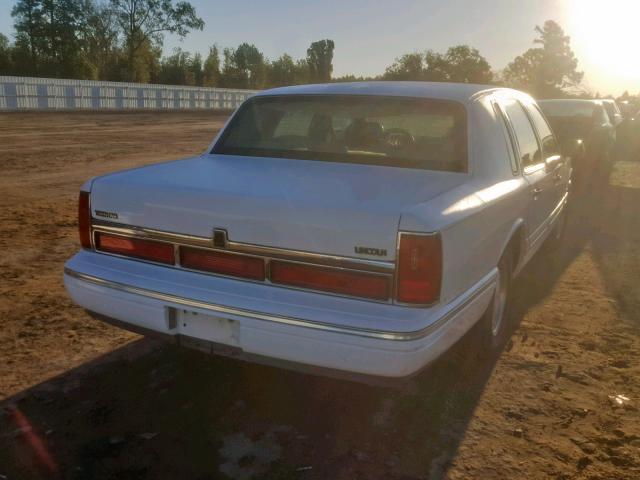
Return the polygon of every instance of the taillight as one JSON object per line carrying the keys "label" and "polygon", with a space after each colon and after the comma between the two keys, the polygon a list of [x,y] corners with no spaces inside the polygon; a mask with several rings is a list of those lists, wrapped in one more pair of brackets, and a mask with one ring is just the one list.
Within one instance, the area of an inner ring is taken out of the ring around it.
{"label": "taillight", "polygon": [[390,291],[390,277],[330,268],[313,266],[282,261],[271,261],[270,266],[270,281],[274,283],[346,295],[382,300],[388,300]]}
{"label": "taillight", "polygon": [[439,300],[442,276],[442,251],[441,238],[439,234],[423,234],[401,233],[399,241],[399,257],[397,261],[397,289],[396,298],[399,302],[417,304],[430,304]]}
{"label": "taillight", "polygon": [[182,267],[250,279],[264,281],[265,277],[265,263],[263,259],[249,256],[185,247],[180,247],[180,264]]}
{"label": "taillight", "polygon": [[167,264],[175,264],[174,246],[170,244],[154,241],[120,236],[97,232],[95,237],[96,249],[101,251],[123,255]]}
{"label": "taillight", "polygon": [[90,192],[81,191],[79,195],[78,212],[78,219],[79,237],[82,248],[91,248],[91,221],[90,198]]}

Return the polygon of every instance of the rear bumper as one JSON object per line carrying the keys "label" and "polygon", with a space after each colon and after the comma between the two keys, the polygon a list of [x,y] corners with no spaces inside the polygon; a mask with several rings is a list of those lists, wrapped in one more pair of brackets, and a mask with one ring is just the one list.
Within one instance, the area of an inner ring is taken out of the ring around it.
{"label": "rear bumper", "polygon": [[182,343],[215,353],[219,352],[249,359],[271,359],[278,364],[282,362],[332,370],[367,376],[396,378],[410,376],[437,358],[459,339],[482,315],[491,301],[494,286],[495,272],[490,273],[467,292],[445,306],[418,309],[331,297],[326,295],[295,291],[188,272],[179,271],[91,252],[82,251],[66,264],[64,278],[66,289],[77,304],[107,319],[114,319],[132,329],[154,332],[178,339]]}

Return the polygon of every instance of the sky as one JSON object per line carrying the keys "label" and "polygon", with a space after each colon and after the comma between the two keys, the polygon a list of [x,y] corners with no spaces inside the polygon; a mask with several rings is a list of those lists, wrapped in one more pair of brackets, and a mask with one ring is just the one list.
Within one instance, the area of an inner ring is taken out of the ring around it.
{"label": "sky", "polygon": [[[628,89],[633,94],[640,92],[640,56],[637,49],[640,44],[640,0],[412,0],[378,1],[374,0],[190,0],[206,24],[203,31],[192,32],[184,40],[168,34],[165,39],[165,54],[177,47],[206,54],[211,44],[234,47],[243,42],[254,43],[268,58],[276,58],[285,52],[297,59],[305,57],[307,47],[312,41],[329,38],[335,41],[334,76],[350,74],[368,76],[379,74],[399,56],[405,53],[430,49],[441,52],[454,45],[468,44],[480,50],[496,71],[502,69],[516,56],[533,47],[534,27],[549,19],[557,21],[572,38],[572,46],[580,62],[579,69],[585,71],[585,84],[594,91],[617,95]],[[15,0],[0,0],[0,33],[12,34],[12,20],[9,13]]]}

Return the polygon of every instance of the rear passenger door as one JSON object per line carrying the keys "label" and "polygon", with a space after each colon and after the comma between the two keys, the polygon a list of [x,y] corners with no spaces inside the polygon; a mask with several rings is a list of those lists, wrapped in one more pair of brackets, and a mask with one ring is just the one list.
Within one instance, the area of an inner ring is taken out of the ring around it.
{"label": "rear passenger door", "polygon": [[547,172],[541,146],[529,116],[520,102],[515,99],[501,99],[500,105],[510,124],[511,129],[514,136],[521,170],[529,188],[530,200],[527,215],[527,237],[530,249],[537,249],[546,236],[547,228],[547,220],[551,214],[556,196],[552,176]]}
{"label": "rear passenger door", "polygon": [[559,145],[548,123],[540,111],[536,104],[531,103],[525,106],[529,114],[537,131],[542,149],[542,156],[545,163],[548,174],[551,176],[553,184],[553,213],[559,213],[559,209],[560,203],[564,200],[564,196],[568,189],[570,172],[567,163],[561,154]]}

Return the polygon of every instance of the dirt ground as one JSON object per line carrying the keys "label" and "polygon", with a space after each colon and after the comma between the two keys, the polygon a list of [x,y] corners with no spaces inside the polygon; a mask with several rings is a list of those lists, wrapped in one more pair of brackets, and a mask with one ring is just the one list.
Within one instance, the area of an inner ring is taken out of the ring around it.
{"label": "dirt ground", "polygon": [[403,479],[480,478],[638,479],[640,470],[640,162],[618,162],[611,177],[573,200],[566,241],[560,252],[538,254],[517,281],[514,294],[514,334],[502,354],[490,362],[478,362],[471,337],[465,339],[404,390],[389,390],[295,373],[205,355],[143,338],[97,322],[69,301],[62,284],[63,262],[78,249],[76,226],[77,191],[86,178],[111,171],[202,152],[226,117],[209,113],[153,114],[59,114],[0,114],[0,356],[0,479],[209,479],[213,478],[318,479],[391,478]]}

